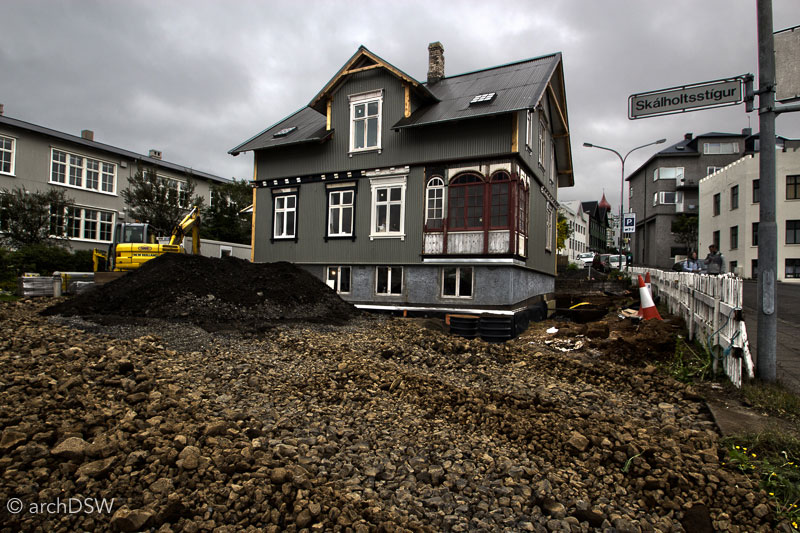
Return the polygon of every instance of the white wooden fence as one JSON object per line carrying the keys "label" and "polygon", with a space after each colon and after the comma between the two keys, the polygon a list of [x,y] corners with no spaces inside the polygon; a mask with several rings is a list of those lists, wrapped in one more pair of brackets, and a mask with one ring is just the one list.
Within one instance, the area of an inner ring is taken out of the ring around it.
{"label": "white wooden fence", "polygon": [[650,272],[653,294],[661,297],[671,314],[683,317],[686,322],[690,339],[697,339],[709,347],[714,355],[713,368],[716,374],[720,360],[726,374],[736,387],[741,387],[743,377],[754,378],[754,366],[750,352],[746,329],[741,310],[743,305],[742,280],[730,274],[712,276],[701,274],[665,271],[641,267],[630,267],[634,281],[639,274],[644,278],[646,273]]}

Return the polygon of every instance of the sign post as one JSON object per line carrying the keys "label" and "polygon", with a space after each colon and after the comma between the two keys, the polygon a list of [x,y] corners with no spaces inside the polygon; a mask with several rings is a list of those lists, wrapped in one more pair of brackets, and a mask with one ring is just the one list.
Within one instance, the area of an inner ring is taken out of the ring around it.
{"label": "sign post", "polygon": [[636,217],[635,213],[627,213],[623,215],[623,233],[635,233]]}

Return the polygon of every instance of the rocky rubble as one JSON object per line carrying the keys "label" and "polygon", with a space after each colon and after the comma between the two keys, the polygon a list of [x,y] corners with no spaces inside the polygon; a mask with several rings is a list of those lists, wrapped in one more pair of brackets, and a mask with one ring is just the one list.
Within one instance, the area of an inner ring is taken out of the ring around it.
{"label": "rocky rubble", "polygon": [[115,498],[111,512],[57,514],[0,511],[1,531],[147,530],[168,531],[610,531],[772,531],[767,496],[737,471],[726,469],[718,435],[702,403],[690,388],[659,375],[652,366],[627,367],[582,348],[563,353],[529,336],[501,345],[458,339],[402,319],[358,318],[345,325],[298,324],[276,327],[260,335],[210,334],[196,326],[163,320],[157,328],[118,324],[103,334],[89,324],[40,318],[38,302],[19,302],[0,306],[0,431],[0,495],[30,504],[75,498]]}

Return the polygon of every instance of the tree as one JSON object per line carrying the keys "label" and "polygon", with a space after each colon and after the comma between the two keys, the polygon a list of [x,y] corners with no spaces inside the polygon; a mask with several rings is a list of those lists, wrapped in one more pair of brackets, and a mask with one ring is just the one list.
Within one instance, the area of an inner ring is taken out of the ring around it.
{"label": "tree", "polygon": [[252,204],[252,187],[245,181],[231,181],[233,182],[211,185],[211,205],[203,210],[203,221],[201,227],[201,237],[214,240],[244,244],[250,244],[251,236],[250,215],[241,212]]}
{"label": "tree", "polygon": [[43,244],[52,245],[66,243],[67,237],[64,233],[64,220],[68,210],[74,203],[72,199],[68,198],[63,190],[54,188],[43,192],[29,191],[18,187],[11,191],[4,189],[0,195],[0,223],[3,233],[0,238],[5,245],[17,248],[33,245]]}
{"label": "tree", "polygon": [[569,226],[568,221],[564,215],[559,212],[557,218],[557,249],[560,250],[565,248],[568,240],[572,235],[574,230]]}
{"label": "tree", "polygon": [[677,241],[685,246],[688,255],[697,250],[698,230],[698,215],[693,215],[681,214],[671,223],[671,230]]}
{"label": "tree", "polygon": [[204,201],[202,196],[194,196],[195,188],[194,182],[189,175],[184,183],[175,179],[158,176],[155,169],[140,169],[129,180],[129,187],[120,193],[129,211],[129,218],[143,222],[147,222],[158,236],[165,236],[170,235],[173,229],[193,206],[203,207]]}

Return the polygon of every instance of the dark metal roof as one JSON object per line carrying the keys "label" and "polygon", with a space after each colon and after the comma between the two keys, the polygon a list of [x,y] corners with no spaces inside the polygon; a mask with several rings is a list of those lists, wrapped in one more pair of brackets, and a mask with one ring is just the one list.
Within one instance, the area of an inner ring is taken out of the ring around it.
{"label": "dark metal roof", "polygon": [[[247,151],[308,142],[320,142],[333,132],[326,130],[326,117],[309,107],[304,107],[291,115],[279,121],[255,136],[229,151],[234,156]],[[274,134],[284,129],[293,127],[298,128],[284,136],[274,137]]]}
{"label": "dark metal roof", "polygon": [[[462,119],[500,114],[534,107],[540,100],[556,68],[561,60],[561,53],[549,55],[508,64],[450,77],[446,77],[435,83],[424,85],[441,101],[417,110],[409,117],[401,119],[392,128],[404,128]],[[474,96],[488,93],[498,93],[491,102],[469,105]]]}
{"label": "dark metal roof", "polygon": [[79,136],[72,135],[5,116],[0,116],[0,124],[11,126],[47,136],[60,139],[75,144],[139,161],[145,164],[178,172],[190,174],[195,177],[217,182],[228,183],[229,179],[207,173],[188,167],[172,163],[94,141],[89,140]]}

